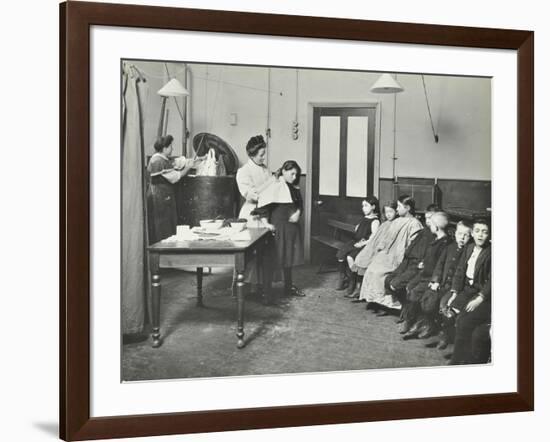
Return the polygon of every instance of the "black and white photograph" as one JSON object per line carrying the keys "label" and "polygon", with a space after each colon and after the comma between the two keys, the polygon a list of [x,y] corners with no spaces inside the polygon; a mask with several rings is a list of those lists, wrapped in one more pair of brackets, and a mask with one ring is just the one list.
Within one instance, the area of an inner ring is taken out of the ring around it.
{"label": "black and white photograph", "polygon": [[550,207],[546,202],[550,133],[546,128],[546,97],[550,92],[550,29],[543,2],[528,0],[508,9],[500,3],[469,0],[451,4],[432,0],[380,2],[285,0],[29,0],[7,4],[3,25],[4,217],[4,347],[2,391],[7,412],[0,433],[5,441],[98,440],[119,439],[236,442],[300,440],[461,442],[470,439],[512,442],[545,434],[550,411],[548,367],[550,359],[546,260],[550,244],[546,226]]}
{"label": "black and white photograph", "polygon": [[203,64],[191,61],[122,59],[121,64],[121,381],[133,381],[328,372],[491,363],[491,151],[491,78],[420,73],[317,69],[296,67]]}

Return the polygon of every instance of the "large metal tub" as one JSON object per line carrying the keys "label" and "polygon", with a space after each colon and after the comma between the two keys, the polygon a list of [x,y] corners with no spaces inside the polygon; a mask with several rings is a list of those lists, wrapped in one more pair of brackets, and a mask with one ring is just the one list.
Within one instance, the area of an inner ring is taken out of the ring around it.
{"label": "large metal tub", "polygon": [[236,218],[240,205],[240,197],[234,175],[227,176],[185,176],[179,182],[175,184],[178,219],[178,225],[185,225],[198,226],[200,220],[206,219],[210,219],[220,216],[224,218]]}

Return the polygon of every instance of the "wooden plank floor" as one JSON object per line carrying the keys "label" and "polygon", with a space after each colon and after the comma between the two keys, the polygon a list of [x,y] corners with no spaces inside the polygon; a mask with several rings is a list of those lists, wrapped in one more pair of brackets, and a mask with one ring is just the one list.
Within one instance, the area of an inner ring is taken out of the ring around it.
{"label": "wooden plank floor", "polygon": [[[204,309],[195,306],[196,280],[194,273],[172,270],[163,275],[162,320],[161,330],[164,338],[163,346],[154,350],[148,341],[123,345],[122,355],[123,381],[136,380],[249,375],[354,370],[445,365],[447,361],[443,356],[449,352],[425,348],[425,340],[403,341],[397,330],[393,317],[378,317],[365,310],[365,304],[352,304],[333,288],[336,280],[337,273],[316,274],[314,266],[304,266],[295,271],[295,284],[306,290],[307,296],[302,298],[282,298],[278,306],[263,306],[258,298],[252,295],[247,297],[245,317],[245,338],[248,346],[241,350],[237,350],[235,333],[236,321],[235,299],[230,295],[231,273],[216,273],[204,278]],[[281,293],[280,284],[275,284],[275,293]]]}

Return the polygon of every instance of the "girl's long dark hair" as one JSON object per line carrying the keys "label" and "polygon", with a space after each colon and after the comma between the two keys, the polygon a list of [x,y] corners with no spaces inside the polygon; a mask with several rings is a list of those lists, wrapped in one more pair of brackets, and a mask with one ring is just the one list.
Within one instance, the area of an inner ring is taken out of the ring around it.
{"label": "girl's long dark hair", "polygon": [[372,206],[374,207],[374,213],[380,216],[380,210],[379,203],[378,199],[374,196],[367,196],[367,197],[363,199]]}
{"label": "girl's long dark hair", "polygon": [[297,172],[295,181],[291,184],[296,185],[298,185],[300,180],[301,172],[301,168],[296,161],[292,160],[288,160],[283,163],[283,164],[280,169],[277,170],[276,175],[278,177],[282,176],[282,172],[295,169]]}
{"label": "girl's long dark hair", "polygon": [[415,201],[411,196],[407,195],[401,195],[398,199],[398,201],[402,203],[404,205],[409,206],[409,212],[413,215],[415,215]]}

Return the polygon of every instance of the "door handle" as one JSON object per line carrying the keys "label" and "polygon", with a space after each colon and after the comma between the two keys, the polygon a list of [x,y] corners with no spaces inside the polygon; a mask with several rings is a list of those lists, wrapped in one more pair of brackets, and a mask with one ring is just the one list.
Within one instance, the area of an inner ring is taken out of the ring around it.
{"label": "door handle", "polygon": [[318,200],[313,203],[317,206],[320,206],[325,202],[321,200]]}

